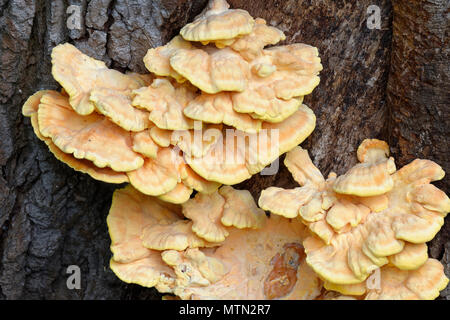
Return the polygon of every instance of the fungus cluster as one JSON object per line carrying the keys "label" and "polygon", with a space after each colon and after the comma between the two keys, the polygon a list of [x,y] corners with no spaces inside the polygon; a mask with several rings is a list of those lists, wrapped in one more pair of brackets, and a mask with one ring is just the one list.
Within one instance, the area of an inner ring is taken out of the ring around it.
{"label": "fungus cluster", "polygon": [[[302,101],[319,83],[318,75],[322,68],[317,48],[303,44],[275,45],[286,39],[283,32],[241,9],[231,9],[225,0],[211,0],[206,9],[166,45],[148,50],[143,60],[150,74],[123,73],[110,69],[102,62],[87,56],[70,44],[57,45],[52,52],[52,74],[62,87],[61,91],[39,90],[24,103],[22,113],[30,118],[35,135],[46,144],[55,157],[75,169],[107,183],[129,184],[115,191],[107,220],[111,241],[112,258],[109,266],[120,279],[188,299],[421,299],[434,299],[448,282],[439,261],[428,258],[426,243],[436,235],[450,209],[450,199],[429,182],[443,178],[444,171],[432,161],[416,160],[397,171],[387,143],[375,139],[363,141],[357,152],[359,163],[342,176],[331,173],[327,180],[299,145],[315,128],[315,115]],[[259,172],[286,151],[285,164],[300,187],[289,190],[271,187],[262,192],[258,207],[249,191],[231,188]],[[381,280],[378,286],[368,286],[367,282],[378,271]]]}
{"label": "fungus cluster", "polygon": [[262,209],[258,208],[249,192],[245,190],[236,190],[229,186],[224,186],[210,195],[198,193],[195,197],[180,205],[167,203],[157,198],[142,194],[130,186],[115,191],[107,221],[112,242],[111,247],[113,254],[110,265],[118,277],[127,283],[135,283],[148,287],[155,287],[161,292],[174,294],[184,299],[312,299],[319,295],[322,286],[319,279],[305,262],[302,241],[307,235],[305,226],[299,221],[293,221],[277,216],[267,217]]}
{"label": "fungus cluster", "polygon": [[[439,295],[439,291],[445,288],[448,282],[440,262],[428,257],[426,242],[431,241],[442,226],[445,217],[450,210],[450,200],[446,194],[429,183],[443,178],[444,172],[441,167],[432,161],[417,159],[397,171],[393,159],[388,157],[389,149],[385,142],[374,139],[365,139],[358,149],[357,155],[360,162],[343,175],[338,177],[332,172],[326,180],[312,162],[306,150],[298,146],[286,155],[285,164],[300,187],[288,190],[273,187],[263,190],[259,199],[259,206],[263,209],[284,217],[299,220],[308,227],[311,233],[303,242],[307,263],[323,281],[326,289],[349,295],[363,296],[368,299],[420,299],[434,299]],[[366,280],[378,270],[381,274],[380,286],[376,290],[367,285]]]}
{"label": "fungus cluster", "polygon": [[112,183],[128,182],[144,194],[161,197],[165,200],[180,203],[185,202],[194,190],[205,193],[215,192],[221,184],[235,184],[247,179],[300,143],[312,132],[315,126],[315,116],[309,108],[301,103],[303,96],[311,92],[319,81],[318,73],[322,68],[316,48],[301,43],[264,49],[268,45],[273,45],[286,38],[281,31],[267,25],[263,19],[253,19],[246,11],[230,9],[225,0],[214,0],[193,22],[185,26],[177,36],[165,46],[149,49],[143,61],[151,74],[126,74],[107,68],[104,63],[87,56],[70,44],[57,45],[52,52],[52,74],[63,88],[62,92],[45,90],[37,92],[24,104],[23,115],[31,117],[36,134],[45,140],[56,157],[75,169],[89,174],[96,179]]}

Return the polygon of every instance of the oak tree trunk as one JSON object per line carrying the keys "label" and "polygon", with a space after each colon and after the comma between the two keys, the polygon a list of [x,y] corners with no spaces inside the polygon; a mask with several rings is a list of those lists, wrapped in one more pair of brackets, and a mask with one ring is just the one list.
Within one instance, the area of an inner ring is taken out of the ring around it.
{"label": "oak tree trunk", "polygon": [[[21,106],[28,96],[38,90],[60,88],[51,75],[50,53],[54,46],[63,42],[70,42],[92,57],[105,61],[109,67],[122,71],[146,72],[142,59],[148,48],[163,45],[178,33],[180,29],[205,7],[207,0],[0,0],[0,283],[0,299],[160,299],[156,290],[123,283],[109,270],[110,242],[106,224],[106,218],[115,186],[93,180],[88,176],[74,171],[54,158],[45,145],[34,136],[29,121],[21,115]],[[438,162],[450,173],[447,138],[449,133],[448,88],[443,87],[442,82],[448,82],[448,53],[444,50],[448,37],[442,36],[439,22],[445,23],[445,2],[429,2],[426,10],[416,7],[420,1],[394,1],[393,10],[389,0],[229,0],[232,7],[246,9],[253,17],[261,17],[286,33],[286,43],[303,42],[318,47],[324,68],[321,74],[321,83],[303,102],[313,109],[317,117],[316,129],[303,145],[310,153],[316,165],[326,174],[332,171],[343,173],[356,162],[355,149],[364,138],[381,138],[389,141],[399,165],[405,164],[414,157],[429,158]],[[281,161],[279,173],[272,176],[257,175],[237,186],[251,190],[256,200],[261,190],[271,185],[290,187],[295,185]],[[446,261],[444,249],[448,240],[449,224],[431,245],[430,255]],[[81,267],[81,288],[72,290],[67,287],[67,268],[70,264]],[[78,9],[81,14],[80,29],[68,27],[67,23]],[[423,13],[415,15],[406,7],[408,3]],[[420,29],[407,19],[423,19]],[[379,12],[380,24],[369,24],[367,19],[375,19]],[[447,193],[449,184],[446,179],[441,185]],[[418,46],[412,52],[407,46],[413,44]]]}

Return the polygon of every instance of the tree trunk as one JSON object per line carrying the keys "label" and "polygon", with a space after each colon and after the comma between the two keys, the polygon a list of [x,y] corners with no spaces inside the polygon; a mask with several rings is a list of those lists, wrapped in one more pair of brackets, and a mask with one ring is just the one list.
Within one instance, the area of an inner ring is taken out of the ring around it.
{"label": "tree trunk", "polygon": [[[70,41],[87,54],[106,62],[112,69],[146,72],[142,59],[148,48],[162,45],[178,33],[179,29],[204,8],[207,0],[78,0],[0,0],[0,168],[0,299],[159,299],[157,291],[123,283],[109,270],[110,242],[106,224],[106,218],[115,186],[95,181],[88,176],[74,171],[54,158],[45,145],[34,136],[29,122],[21,114],[21,106],[28,96],[40,89],[57,89],[58,85],[51,76],[50,51],[56,44]],[[285,43],[302,42],[318,47],[324,68],[321,74],[321,83],[304,101],[317,115],[317,128],[303,146],[308,149],[315,163],[326,174],[332,171],[343,173],[356,162],[355,149],[364,138],[389,138],[394,156],[404,165],[412,156],[435,159],[449,172],[446,148],[433,148],[448,135],[448,110],[445,114],[444,91],[419,92],[425,100],[418,99],[417,92],[420,84],[402,91],[396,90],[396,85],[403,87],[411,82],[400,73],[401,69],[411,70],[409,74],[417,74],[418,67],[405,61],[401,33],[411,27],[398,23],[394,15],[394,53],[391,54],[392,23],[392,8],[389,0],[375,0],[381,19],[380,29],[368,25],[368,9],[375,1],[291,0],[229,0],[232,7],[246,9],[253,17],[262,17],[285,32],[287,38]],[[280,160],[280,171],[274,176],[257,175],[238,186],[250,189],[256,200],[262,189],[272,185],[292,188],[295,184]],[[78,265],[81,269],[81,288],[71,290],[66,286],[68,265]],[[436,67],[429,72],[435,81],[439,80],[437,72],[443,77],[445,72],[437,67],[444,57],[431,55],[430,45],[424,41],[420,45],[430,50],[427,56],[415,51],[424,61],[433,60]],[[431,256],[445,259],[443,244],[447,238],[441,235],[449,231],[448,224],[432,246]],[[79,7],[81,14],[81,29],[68,28],[67,23]],[[435,120],[440,111],[442,121],[436,129],[426,131],[428,138],[422,138],[426,126]],[[404,119],[403,111],[420,112],[420,119]],[[430,109],[422,109],[430,92],[435,100]],[[394,4],[394,14],[398,11],[403,0]],[[413,64],[418,62],[413,57],[407,56]],[[414,101],[408,98],[415,89]],[[393,67],[388,73],[392,54]],[[432,90],[432,80],[426,80]],[[389,90],[386,90],[390,73]]]}

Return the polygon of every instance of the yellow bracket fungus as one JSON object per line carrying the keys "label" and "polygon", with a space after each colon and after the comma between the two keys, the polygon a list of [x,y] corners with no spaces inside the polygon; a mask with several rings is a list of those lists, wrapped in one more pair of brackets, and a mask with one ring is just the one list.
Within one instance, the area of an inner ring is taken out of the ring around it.
{"label": "yellow bracket fungus", "polygon": [[[313,299],[321,293],[322,283],[306,263],[302,242],[307,235],[307,228],[299,220],[291,220],[276,216],[268,217],[256,205],[249,192],[226,186],[209,196],[201,194],[181,205],[165,204],[155,197],[145,196],[129,186],[115,192],[107,222],[112,241],[111,248],[114,254],[110,265],[115,274],[124,281],[158,289],[161,293],[172,293],[183,299]],[[209,225],[214,225],[207,230],[216,230],[221,223],[229,235],[220,242],[212,243],[198,235],[193,224]],[[185,213],[185,218],[179,213]]]}
{"label": "yellow bracket fungus", "polygon": [[229,4],[224,0],[211,0],[208,4],[204,11],[195,18],[193,22],[188,24],[181,29],[180,34],[185,40],[192,41],[198,41],[207,44],[208,42],[230,40],[242,35],[249,34],[252,30],[254,26],[254,20],[246,11],[238,9],[229,9]]}
{"label": "yellow bracket fungus", "polygon": [[338,177],[332,173],[326,181],[318,170],[311,162],[306,151],[298,147],[287,154],[285,163],[295,180],[302,186],[291,190],[271,187],[262,192],[259,201],[260,207],[275,214],[291,218],[298,218],[310,229],[313,235],[305,239],[303,243],[307,256],[306,260],[316,273],[328,283],[328,287],[359,284],[366,280],[373,271],[388,264],[400,270],[416,270],[426,263],[428,257],[425,243],[433,238],[443,225],[445,216],[450,210],[450,198],[429,182],[442,179],[444,173],[440,166],[431,161],[417,159],[395,172],[394,158],[387,158],[389,151],[386,142],[373,139],[364,141],[358,149],[358,159],[363,162],[355,166],[342,176]]}

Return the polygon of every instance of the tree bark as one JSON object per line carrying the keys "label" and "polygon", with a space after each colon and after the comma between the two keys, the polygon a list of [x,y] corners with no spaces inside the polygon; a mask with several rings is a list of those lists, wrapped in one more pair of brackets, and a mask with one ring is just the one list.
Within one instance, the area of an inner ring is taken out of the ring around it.
{"label": "tree bark", "polygon": [[[450,189],[450,180],[448,176],[450,172],[450,145],[449,141],[450,133],[450,77],[449,21],[448,16],[450,2],[443,0],[430,1],[408,0],[393,1],[393,11],[394,15],[391,65],[387,90],[387,99],[390,113],[389,120],[389,141],[399,166],[403,166],[416,158],[423,158],[432,160],[441,165],[447,174],[445,178],[435,184],[448,193]],[[430,255],[443,260],[447,265],[447,275],[450,274],[449,264],[450,246],[450,224],[448,218],[439,235],[430,244]],[[440,295],[450,300],[450,289],[447,287]]]}
{"label": "tree bark", "polygon": [[[123,283],[109,270],[110,242],[106,224],[106,218],[115,186],[95,181],[88,176],[74,171],[54,158],[45,145],[34,136],[29,122],[21,114],[21,106],[28,96],[40,89],[57,89],[58,85],[51,76],[50,52],[53,47],[61,42],[71,42],[87,54],[104,61],[112,68],[122,71],[128,70],[146,72],[142,59],[148,48],[164,44],[179,32],[180,27],[189,21],[204,8],[207,0],[78,0],[35,1],[31,0],[0,0],[0,168],[0,299],[156,299],[160,297],[156,290]],[[326,174],[332,171],[343,173],[356,162],[355,149],[364,138],[388,138],[393,127],[391,119],[395,106],[386,102],[386,89],[391,58],[392,8],[389,0],[334,1],[330,0],[229,0],[231,7],[246,9],[253,17],[262,17],[285,32],[287,38],[285,43],[304,42],[318,47],[324,68],[321,74],[321,83],[304,102],[315,111],[317,118],[316,129],[303,146],[308,149],[316,165]],[[281,157],[279,173],[272,176],[257,175],[237,186],[250,190],[257,200],[262,189],[272,185],[287,187],[296,186],[283,164]],[[81,269],[81,289],[71,290],[66,287],[68,265],[78,265]],[[66,23],[71,14],[66,12],[70,5],[80,6],[82,15],[81,29],[68,29]],[[372,3],[380,7],[381,29],[369,28],[367,24],[367,9]],[[420,152],[429,142],[418,138],[416,156],[426,157],[434,155]],[[389,139],[394,149],[393,155],[402,157],[399,140]],[[430,251],[437,257],[445,257],[442,250]],[[407,127],[419,136],[421,131],[408,124]],[[431,115],[424,114],[423,119],[431,120]],[[430,132],[433,139],[443,139]],[[446,158],[439,158],[447,165]]]}

